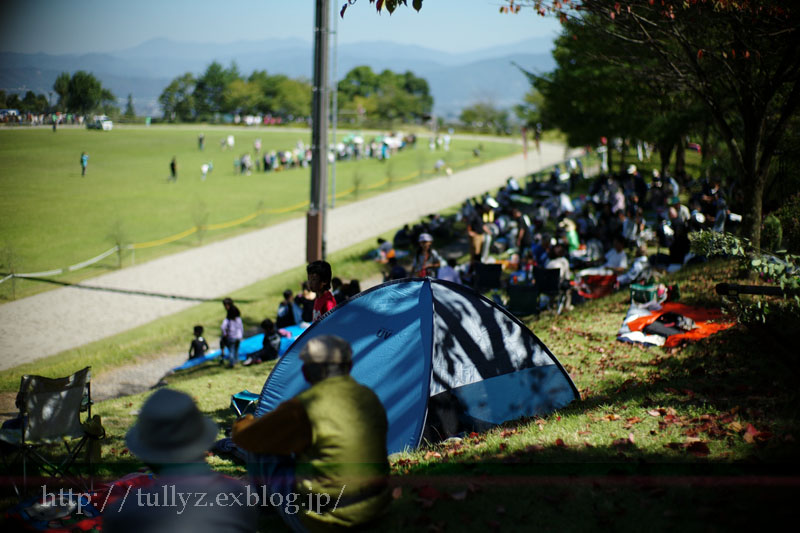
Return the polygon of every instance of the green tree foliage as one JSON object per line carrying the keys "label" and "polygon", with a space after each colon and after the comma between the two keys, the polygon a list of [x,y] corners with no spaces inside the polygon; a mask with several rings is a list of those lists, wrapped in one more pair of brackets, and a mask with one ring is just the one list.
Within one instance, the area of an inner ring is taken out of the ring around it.
{"label": "green tree foliage", "polygon": [[433,102],[427,80],[416,76],[411,72],[397,73],[387,69],[376,75],[369,66],[358,66],[348,72],[338,85],[338,101],[340,110],[354,114],[364,115],[368,118],[383,121],[419,121],[431,113]]}
{"label": "green tree foliage", "polygon": [[785,326],[787,317],[791,319],[792,330],[796,331],[800,307],[800,256],[781,251],[774,253],[767,252],[755,246],[746,238],[739,238],[731,234],[708,231],[690,232],[691,249],[695,254],[711,257],[726,257],[738,260],[741,273],[747,273],[772,286],[778,286],[786,293],[777,301],[770,302],[759,298],[755,301],[736,298],[730,303],[732,311],[741,323],[772,323]]}
{"label": "green tree foliage", "polygon": [[225,99],[225,94],[229,84],[241,78],[237,65],[233,62],[227,70],[214,60],[207,68],[203,75],[197,78],[196,84],[193,94],[196,114],[200,117],[206,118],[226,110]]}
{"label": "green tree foliage", "polygon": [[311,114],[312,94],[311,86],[308,81],[300,79],[291,79],[284,77],[277,82],[276,93],[272,109],[272,114],[288,119],[300,117],[307,117]]}
{"label": "green tree foliage", "polygon": [[523,99],[523,103],[514,106],[514,112],[518,119],[529,129],[533,131],[537,124],[541,123],[542,119],[542,110],[544,103],[544,98],[539,91],[532,87],[525,95]]}
{"label": "green tree foliage", "polygon": [[40,94],[36,94],[32,91],[27,91],[23,99],[22,100],[20,110],[37,114],[41,114],[46,112],[49,106],[46,95]]}
{"label": "green tree foliage", "polygon": [[269,75],[265,70],[255,71],[245,80],[234,63],[226,70],[219,63],[213,62],[199,78],[195,78],[191,73],[187,73],[173,80],[164,90],[159,98],[159,102],[167,119],[184,121],[213,119],[214,115],[223,113],[238,114],[269,114],[286,119],[309,116],[311,111],[311,85],[304,79],[291,79],[284,75]]}
{"label": "green tree foliage", "polygon": [[11,109],[21,109],[22,105],[22,101],[17,94],[10,94],[6,99],[6,106]]}
{"label": "green tree foliage", "polygon": [[165,118],[172,121],[177,120],[186,121],[194,119],[195,115],[194,95],[193,94],[196,82],[194,76],[190,73],[186,73],[181,76],[173,80],[164,90],[159,98],[159,104],[161,105]]}
{"label": "green tree foliage", "polygon": [[759,247],[764,192],[773,159],[792,117],[800,105],[800,6],[792,0],[731,1],[725,0],[621,0],[614,2],[606,0],[530,0],[508,1],[505,12],[518,12],[520,4],[532,5],[543,13],[549,8],[565,21],[582,26],[591,26],[602,32],[618,52],[607,56],[609,60],[622,59],[635,67],[636,77],[692,95],[703,103],[714,121],[717,133],[726,145],[737,183],[742,192],[745,232],[755,246]]}
{"label": "green tree foliage", "polygon": [[57,104],[60,109],[65,109],[67,98],[69,92],[70,74],[67,72],[61,72],[56,79],[53,85],[53,90],[58,96],[58,100]]}
{"label": "green tree foliage", "polygon": [[60,74],[54,82],[53,88],[59,97],[58,107],[62,110],[82,114],[88,114],[94,111],[100,110],[108,114],[115,109],[114,105],[115,97],[111,91],[103,87],[100,81],[91,73],[84,71],[77,71],[71,75],[65,72]]}
{"label": "green tree foliage", "polygon": [[509,112],[503,109],[499,109],[489,102],[479,102],[463,109],[458,119],[467,127],[480,131],[501,134],[509,133]]}

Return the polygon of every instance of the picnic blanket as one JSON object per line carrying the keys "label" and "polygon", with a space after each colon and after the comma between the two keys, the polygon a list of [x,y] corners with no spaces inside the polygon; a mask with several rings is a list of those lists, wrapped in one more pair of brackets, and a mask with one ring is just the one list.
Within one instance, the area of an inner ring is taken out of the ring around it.
{"label": "picnic blanket", "polygon": [[[699,340],[736,325],[734,321],[726,319],[719,308],[706,308],[691,306],[676,302],[668,302],[661,304],[653,302],[644,306],[633,302],[618,333],[617,340],[624,342],[633,342],[648,345],[671,347],[676,346],[683,342]],[[669,313],[673,313],[689,319],[694,322],[695,327],[690,330],[665,336],[654,333],[655,328],[648,328],[662,316]]]}
{"label": "picnic blanket", "polygon": [[[239,348],[239,360],[244,361],[250,355],[257,352],[262,349],[264,333],[242,339]],[[178,366],[172,369],[173,372],[189,369],[220,358],[222,354],[222,350],[215,350],[201,357],[190,359]],[[307,326],[294,325],[283,328],[292,335],[288,337],[282,336],[280,347],[278,353],[279,357],[285,353],[297,337],[305,330]]]}
{"label": "picnic blanket", "polygon": [[599,298],[607,295],[614,291],[617,281],[616,275],[610,269],[602,268],[588,268],[577,273],[575,281],[575,286],[579,294],[583,297],[589,299]]}

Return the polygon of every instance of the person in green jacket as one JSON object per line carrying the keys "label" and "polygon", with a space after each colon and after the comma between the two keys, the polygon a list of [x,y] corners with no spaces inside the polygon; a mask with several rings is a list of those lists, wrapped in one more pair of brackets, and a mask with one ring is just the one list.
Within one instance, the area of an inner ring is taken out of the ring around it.
{"label": "person in green jacket", "polygon": [[323,335],[309,340],[298,357],[303,361],[302,374],[311,387],[258,419],[249,414],[234,423],[232,437],[237,446],[255,454],[256,469],[255,482],[268,487],[268,491],[283,496],[278,508],[284,521],[295,531],[331,531],[375,522],[385,513],[392,499],[387,483],[389,469],[386,444],[388,425],[385,409],[373,391],[355,381],[350,375],[352,364],[352,350],[348,342],[337,336]]}

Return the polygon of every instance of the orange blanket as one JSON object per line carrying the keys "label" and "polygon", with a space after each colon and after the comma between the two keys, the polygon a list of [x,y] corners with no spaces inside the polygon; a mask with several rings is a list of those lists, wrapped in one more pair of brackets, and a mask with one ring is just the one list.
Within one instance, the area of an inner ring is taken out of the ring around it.
{"label": "orange blanket", "polygon": [[629,322],[628,326],[631,331],[640,331],[648,325],[652,323],[662,314],[672,312],[691,318],[695,323],[697,327],[689,332],[668,336],[664,344],[665,347],[673,347],[684,341],[695,341],[709,336],[720,331],[727,329],[735,325],[735,321],[725,321],[721,309],[713,309],[690,306],[675,302],[668,302],[663,304],[661,309],[648,315]]}

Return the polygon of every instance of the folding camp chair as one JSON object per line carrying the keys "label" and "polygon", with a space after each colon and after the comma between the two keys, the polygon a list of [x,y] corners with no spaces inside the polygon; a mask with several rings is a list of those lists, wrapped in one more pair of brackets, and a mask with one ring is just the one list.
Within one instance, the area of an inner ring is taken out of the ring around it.
{"label": "folding camp chair", "polygon": [[507,288],[508,299],[507,310],[516,316],[525,316],[537,313],[539,312],[539,295],[538,288],[534,285],[509,285]]}
{"label": "folding camp chair", "polygon": [[533,275],[536,287],[540,296],[545,294],[549,299],[549,307],[553,308],[557,314],[561,313],[566,303],[567,297],[567,290],[562,287],[560,276],[561,271],[557,268],[553,269],[548,269],[534,266]]}
{"label": "folding camp chair", "polygon": [[476,265],[476,278],[475,287],[478,292],[480,292],[485,289],[497,289],[501,287],[502,264],[497,263],[480,263]]}
{"label": "folding camp chair", "polygon": [[[19,410],[19,428],[0,428],[0,437],[4,452],[3,460],[9,468],[16,458],[21,459],[23,472],[23,493],[27,486],[28,461],[37,466],[40,473],[53,478],[65,478],[74,465],[80,452],[84,450],[90,437],[81,425],[80,414],[85,409],[89,420],[91,416],[90,367],[86,367],[70,376],[62,378],[50,378],[34,375],[23,375],[17,400]],[[66,453],[60,454],[49,449],[62,442]],[[14,482],[15,491],[20,495],[19,490]],[[65,455],[60,459],[56,459],[60,455]]]}

